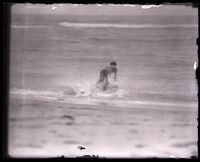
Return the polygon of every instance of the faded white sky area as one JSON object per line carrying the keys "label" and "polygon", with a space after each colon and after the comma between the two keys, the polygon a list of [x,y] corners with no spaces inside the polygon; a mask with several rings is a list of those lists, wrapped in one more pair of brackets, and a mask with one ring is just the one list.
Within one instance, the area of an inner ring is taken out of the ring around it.
{"label": "faded white sky area", "polygon": [[192,8],[192,6],[178,5],[166,5],[154,6],[130,5],[132,6],[126,5],[110,5],[106,4],[100,5],[94,4],[88,5],[84,4],[80,5],[70,4],[54,4],[50,5],[42,4],[14,4],[12,7],[12,13],[14,14],[18,13],[23,14],[53,14],[60,15],[58,14],[75,15],[198,15],[198,9],[196,8]]}

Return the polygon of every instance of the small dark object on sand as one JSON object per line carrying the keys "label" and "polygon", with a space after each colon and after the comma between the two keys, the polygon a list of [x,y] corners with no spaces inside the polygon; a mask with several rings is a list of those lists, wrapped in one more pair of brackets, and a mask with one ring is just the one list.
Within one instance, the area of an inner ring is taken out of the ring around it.
{"label": "small dark object on sand", "polygon": [[78,146],[77,148],[81,150],[86,149],[86,148],[82,146]]}
{"label": "small dark object on sand", "polygon": [[67,118],[71,120],[75,120],[74,119],[72,116],[68,115],[62,115],[62,118]]}
{"label": "small dark object on sand", "polygon": [[97,156],[95,155],[84,155],[76,158],[99,158],[98,154]]}

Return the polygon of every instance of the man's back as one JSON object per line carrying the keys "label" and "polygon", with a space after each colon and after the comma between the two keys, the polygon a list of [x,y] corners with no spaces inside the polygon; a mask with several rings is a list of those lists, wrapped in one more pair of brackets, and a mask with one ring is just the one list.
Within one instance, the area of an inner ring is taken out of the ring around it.
{"label": "man's back", "polygon": [[109,74],[113,72],[116,72],[117,70],[117,68],[111,65],[108,66],[103,69],[104,70]]}

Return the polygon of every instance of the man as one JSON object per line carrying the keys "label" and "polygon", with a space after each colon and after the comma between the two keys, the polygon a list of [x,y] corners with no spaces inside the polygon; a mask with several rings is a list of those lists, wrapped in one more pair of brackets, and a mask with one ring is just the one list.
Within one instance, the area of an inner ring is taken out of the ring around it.
{"label": "man", "polygon": [[108,74],[110,77],[111,73],[114,73],[114,79],[116,82],[117,76],[117,67],[116,69],[117,63],[114,61],[110,63],[110,65],[104,68],[100,71],[100,77],[98,82],[96,83],[101,83],[105,82],[105,84],[103,86],[103,90],[107,90],[106,89],[109,83],[108,80]]}

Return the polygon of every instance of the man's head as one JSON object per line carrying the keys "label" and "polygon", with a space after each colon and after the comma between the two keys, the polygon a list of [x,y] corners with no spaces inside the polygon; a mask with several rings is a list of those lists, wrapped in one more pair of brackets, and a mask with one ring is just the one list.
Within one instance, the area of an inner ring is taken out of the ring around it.
{"label": "man's head", "polygon": [[114,61],[113,60],[110,64],[110,65],[117,66],[117,63]]}

